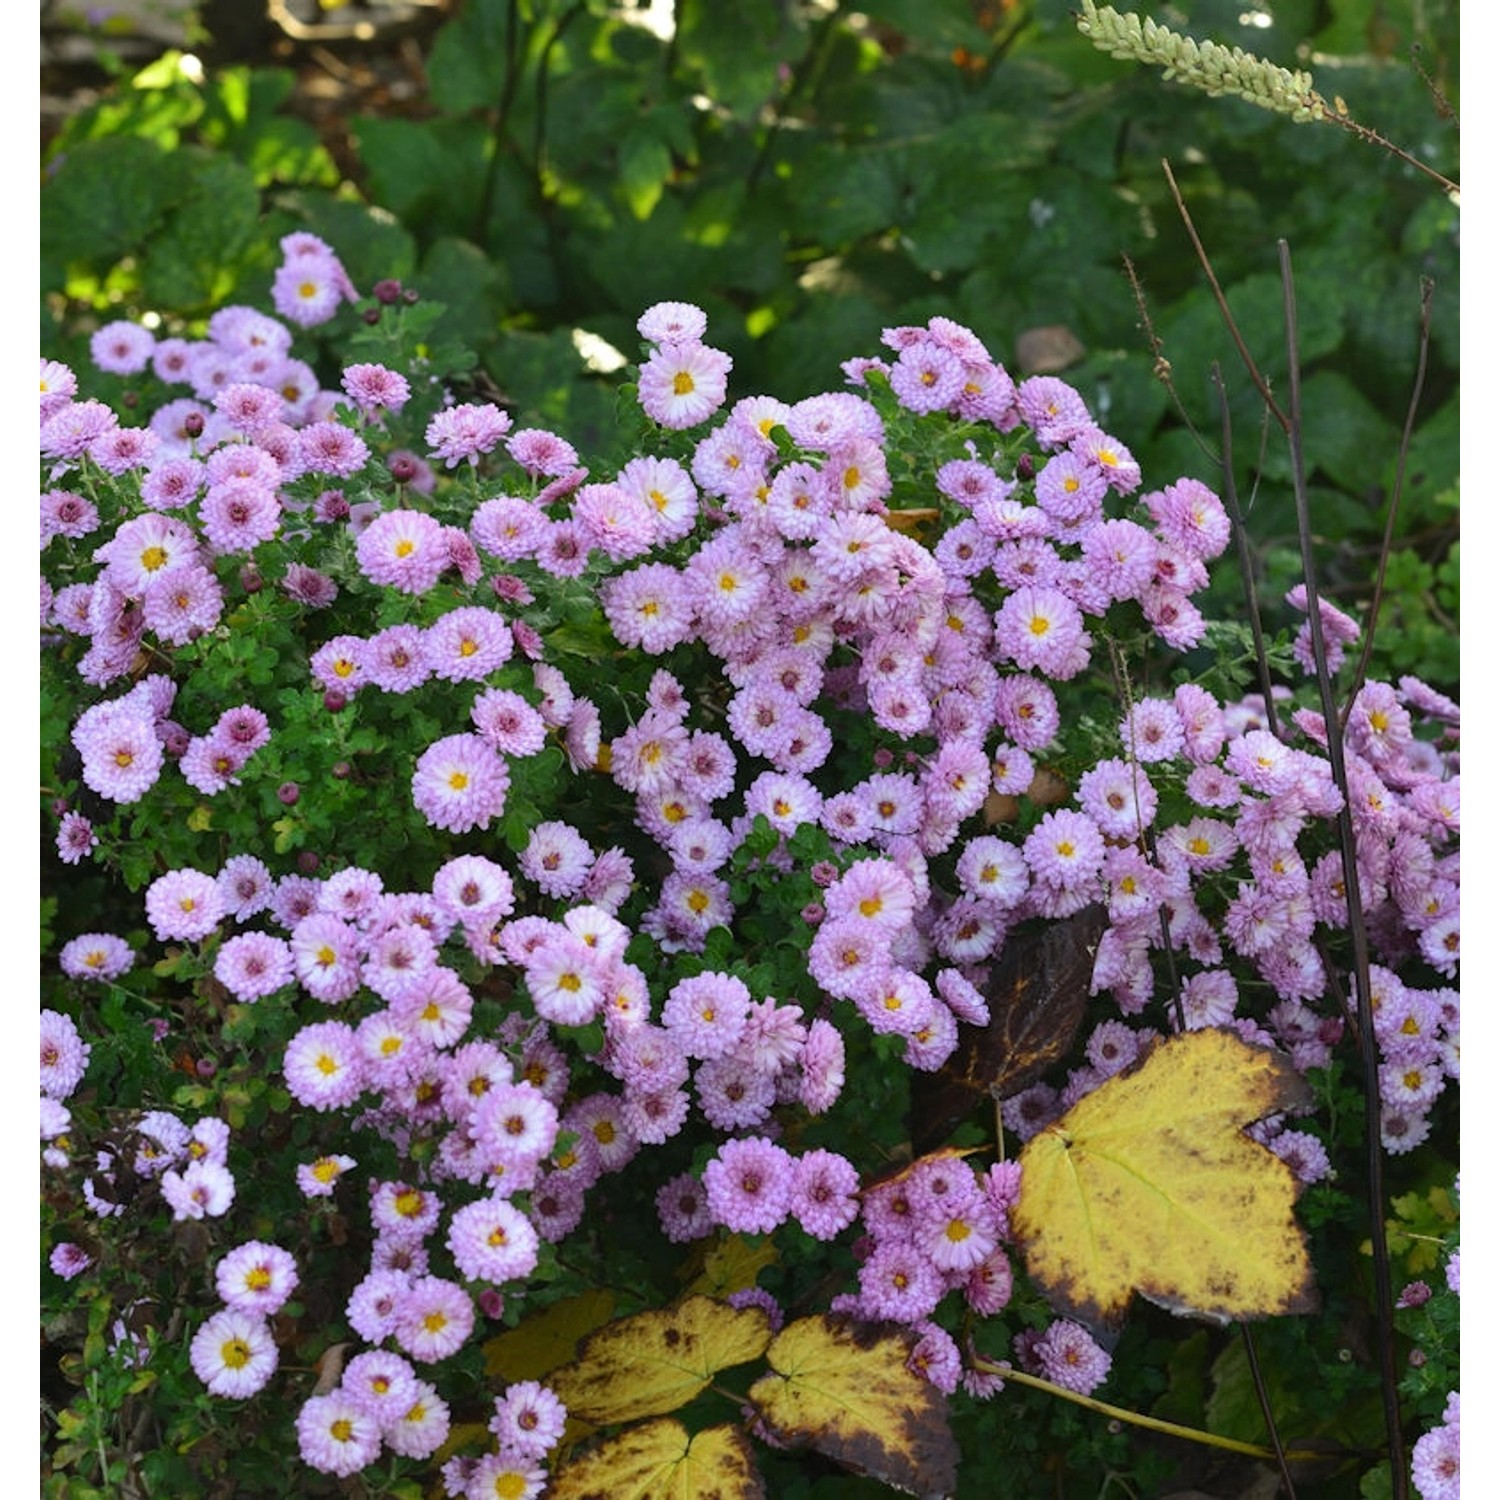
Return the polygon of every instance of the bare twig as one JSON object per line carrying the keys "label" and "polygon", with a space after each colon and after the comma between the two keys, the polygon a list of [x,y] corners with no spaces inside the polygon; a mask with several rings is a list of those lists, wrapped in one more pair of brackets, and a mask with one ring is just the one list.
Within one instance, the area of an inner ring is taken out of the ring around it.
{"label": "bare twig", "polygon": [[1237,556],[1256,659],[1257,675],[1265,707],[1265,717],[1269,731],[1279,739],[1281,735],[1274,704],[1270,668],[1259,607],[1248,533],[1239,501],[1233,466],[1233,442],[1232,423],[1226,391],[1217,361],[1212,367],[1211,374],[1218,396],[1221,416],[1221,477],[1222,497],[1233,524]]}
{"label": "bare twig", "polygon": [[1170,189],[1228,331],[1254,385],[1268,410],[1285,432],[1289,430],[1289,419],[1277,403],[1267,382],[1259,370],[1242,337],[1178,186],[1169,162],[1163,159],[1162,164]]}
{"label": "bare twig", "polygon": [[1386,572],[1394,541],[1395,520],[1420,399],[1424,388],[1430,342],[1432,303],[1434,285],[1430,278],[1423,277],[1421,284],[1421,307],[1417,370],[1403,430],[1375,575],[1374,586],[1362,639],[1360,654],[1340,723],[1346,727],[1353,701],[1365,679],[1373,644],[1376,624],[1383,599]]}
{"label": "bare twig", "polygon": [[1318,603],[1311,519],[1302,442],[1301,394],[1296,303],[1289,247],[1284,239],[1278,242],[1288,356],[1290,413],[1287,432],[1315,673],[1327,739],[1330,770],[1344,802],[1337,818],[1360,1025],[1358,1037],[1364,1083],[1367,1179],[1381,1379],[1394,1500],[1406,1500],[1408,1489],[1398,1395],[1390,1260],[1384,1225],[1383,1149],[1368,951],[1341,725],[1327,664],[1327,650]]}
{"label": "bare twig", "polygon": [[1289,1500],[1296,1500],[1296,1490],[1290,1474],[1286,1452],[1277,1429],[1268,1392],[1264,1382],[1253,1337],[1248,1324],[1241,1323],[1239,1327],[1252,1381],[1275,1456],[1283,1488]]}

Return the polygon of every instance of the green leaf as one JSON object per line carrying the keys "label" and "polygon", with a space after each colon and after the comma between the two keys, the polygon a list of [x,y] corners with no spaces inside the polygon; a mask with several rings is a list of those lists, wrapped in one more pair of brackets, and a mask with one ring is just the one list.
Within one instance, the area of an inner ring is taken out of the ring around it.
{"label": "green leaf", "polygon": [[185,310],[209,309],[226,301],[240,279],[243,263],[252,256],[259,220],[259,196],[254,177],[248,169],[226,157],[196,149],[177,153],[182,167],[187,173],[187,192],[162,231],[151,242],[145,265],[144,292],[155,303]]}
{"label": "green leaf", "polygon": [[126,254],[136,253],[163,220],[181,188],[182,166],[152,143],[138,139],[118,137],[84,144],[67,155],[40,195],[40,240],[45,252],[43,287],[61,287],[63,269],[75,261],[102,269]]}
{"label": "green leaf", "polygon": [[663,140],[648,127],[638,127],[627,135],[620,145],[618,161],[620,185],[632,213],[639,220],[648,219],[659,201],[672,168],[671,153]]}

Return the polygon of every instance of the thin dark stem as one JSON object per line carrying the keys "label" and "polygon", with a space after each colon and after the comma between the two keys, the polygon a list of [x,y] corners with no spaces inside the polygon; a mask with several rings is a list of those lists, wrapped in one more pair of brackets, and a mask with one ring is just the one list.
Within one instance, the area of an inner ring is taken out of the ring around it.
{"label": "thin dark stem", "polygon": [[540,53],[537,64],[535,91],[535,118],[532,156],[534,181],[539,199],[545,201],[547,196],[543,179],[546,145],[547,99],[551,54],[575,20],[587,9],[586,0],[578,0],[558,21]]}
{"label": "thin dark stem", "polygon": [[1289,431],[1289,419],[1277,403],[1241,335],[1177,184],[1169,163],[1163,158],[1162,166],[1172,194],[1229,333],[1265,406],[1285,431]]}
{"label": "thin dark stem", "polygon": [[815,33],[796,65],[784,91],[774,106],[772,119],[765,130],[746,178],[746,196],[753,196],[769,162],[772,150],[781,132],[783,121],[795,100],[806,91],[814,92],[836,33],[836,24],[840,19],[838,3],[815,24]]}
{"label": "thin dark stem", "polygon": [[1430,278],[1423,277],[1421,283],[1421,310],[1417,369],[1402,434],[1392,488],[1374,581],[1374,587],[1362,640],[1360,653],[1342,718],[1345,726],[1355,696],[1364,682],[1374,641],[1377,621],[1383,598],[1386,572],[1394,541],[1395,521],[1420,400],[1424,389],[1430,341],[1432,304],[1434,285]]}
{"label": "thin dark stem", "polygon": [[1248,533],[1239,501],[1233,467],[1233,441],[1232,422],[1226,391],[1219,366],[1216,361],[1211,367],[1211,377],[1218,396],[1221,418],[1221,444],[1220,453],[1222,498],[1233,523],[1236,551],[1256,660],[1257,674],[1265,707],[1265,716],[1269,731],[1279,739],[1281,735],[1275,710],[1270,669],[1259,606]]}
{"label": "thin dark stem", "polygon": [[1274,1451],[1283,1489],[1289,1500],[1296,1500],[1296,1492],[1287,1462],[1286,1453],[1276,1425],[1268,1391],[1265,1385],[1253,1337],[1247,1324],[1241,1323],[1239,1327],[1250,1373],[1271,1446]]}
{"label": "thin dark stem", "polygon": [[1358,1037],[1363,1079],[1369,1215],[1383,1402],[1394,1500],[1407,1500],[1408,1487],[1401,1428],[1393,1321],[1391,1270],[1384,1223],[1383,1149],[1368,951],[1341,725],[1327,664],[1327,651],[1318,604],[1312,528],[1302,444],[1301,395],[1296,304],[1289,247],[1284,240],[1278,241],[1288,355],[1290,416],[1287,431],[1315,673],[1324,722],[1331,773],[1344,801],[1337,820],[1354,968],[1354,981],[1359,1022]]}
{"label": "thin dark stem", "polygon": [[474,239],[481,247],[489,248],[488,227],[498,186],[499,165],[505,144],[505,136],[512,107],[519,88],[521,71],[519,36],[519,0],[508,0],[506,29],[506,62],[505,75],[490,134],[491,150],[475,219]]}

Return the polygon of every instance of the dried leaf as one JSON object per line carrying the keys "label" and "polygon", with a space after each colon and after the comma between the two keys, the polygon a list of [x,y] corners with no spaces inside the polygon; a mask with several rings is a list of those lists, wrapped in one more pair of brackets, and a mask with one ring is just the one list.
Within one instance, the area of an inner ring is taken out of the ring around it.
{"label": "dried leaf", "polygon": [[937,1498],[953,1493],[959,1451],[950,1429],[945,1399],[935,1386],[906,1367],[916,1338],[908,1329],[824,1314],[790,1323],[771,1343],[767,1356],[772,1372],[753,1384],[747,1398],[775,1438],[792,1446],[808,1446],[857,1473],[867,1475],[908,1494]]}
{"label": "dried leaf", "polygon": [[982,1097],[1006,1098],[1024,1089],[1067,1053],[1082,1021],[1088,1000],[1095,954],[1108,919],[1104,906],[1094,904],[1062,920],[1049,922],[1037,932],[1008,939],[987,991],[991,1021],[984,1027],[961,1026],[959,1047],[937,1072],[913,1077],[911,1134],[915,1150],[921,1152],[943,1141]]}
{"label": "dried leaf", "polygon": [[612,1322],[586,1338],[577,1360],[551,1373],[548,1382],[573,1416],[598,1425],[621,1423],[676,1410],[699,1394],[719,1370],[748,1361],[763,1353],[771,1336],[766,1311],[756,1306],[738,1310],[704,1296],[692,1296],[672,1308],[647,1312]]}
{"label": "dried leaf", "polygon": [[1085,347],[1066,325],[1045,325],[1022,331],[1016,338],[1016,366],[1024,375],[1055,374],[1075,363],[1086,353]]}
{"label": "dried leaf", "polygon": [[1162,1040],[1126,1071],[1105,1082],[1024,1146],[1020,1196],[1010,1220],[1030,1275],[1057,1308],[1101,1330],[1121,1323],[1134,1290],[1171,1310],[1220,1321],[1313,1311],[1317,1301],[1306,1239],[1292,1212],[1299,1185],[1289,1166],[1243,1133],[1243,1126],[1306,1101],[1308,1087],[1286,1056],[1244,1041],[1228,1030],[1206,1029]]}
{"label": "dried leaf", "polygon": [[338,1386],[342,1378],[346,1352],[350,1346],[348,1342],[338,1342],[327,1347],[314,1365],[318,1376],[313,1392],[314,1396],[327,1394]]}
{"label": "dried leaf", "polygon": [[601,1442],[595,1449],[562,1467],[554,1476],[547,1491],[550,1500],[760,1500],[766,1491],[754,1465],[750,1441],[743,1431],[729,1424],[709,1428],[691,1437],[676,1419],[658,1417]]}
{"label": "dried leaf", "polygon": [[541,1379],[558,1366],[575,1357],[580,1339],[606,1322],[615,1308],[613,1294],[606,1290],[595,1289],[555,1303],[526,1318],[515,1327],[483,1343],[485,1375],[510,1382]]}

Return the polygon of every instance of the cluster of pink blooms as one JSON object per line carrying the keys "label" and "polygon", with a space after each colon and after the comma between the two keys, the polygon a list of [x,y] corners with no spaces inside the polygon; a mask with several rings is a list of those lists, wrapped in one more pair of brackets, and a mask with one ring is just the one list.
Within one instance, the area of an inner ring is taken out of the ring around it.
{"label": "cluster of pink blooms", "polygon": [[[43,594],[43,626],[89,637],[82,675],[99,688],[128,673],[147,629],[167,648],[215,627],[225,607],[213,561],[298,536],[342,545],[344,575],[411,601],[490,578],[488,599],[318,646],[308,666],[329,707],[438,685],[468,724],[414,749],[410,801],[430,829],[462,836],[504,814],[515,764],[560,742],[573,775],[608,775],[661,877],[559,817],[538,819],[512,871],[483,854],[455,855],[419,890],[388,891],[374,869],[278,875],[248,852],[212,871],[168,870],[145,893],[146,919],[160,942],[212,944],[215,979],[246,1004],[294,987],[318,1008],[287,1045],[280,1072],[299,1106],[385,1137],[404,1162],[401,1179],[369,1181],[372,1258],[345,1311],[369,1346],[297,1419],[299,1450],[313,1468],[348,1476],[381,1454],[431,1455],[448,1434],[448,1407],[414,1369],[454,1355],[554,1243],[579,1226],[590,1188],[700,1117],[715,1141],[703,1167],[662,1184],[655,1205],[669,1240],[773,1232],[786,1221],[829,1241],[863,1220],[857,1286],[834,1305],[917,1330],[913,1365],[944,1391],[1000,1388],[934,1316],[950,1291],[981,1319],[1008,1304],[1012,1274],[1005,1247],[1019,1169],[935,1157],[872,1187],[839,1152],[786,1150],[781,1121],[828,1111],[845,1087],[844,1019],[897,1039],[910,1068],[941,1069],[967,1026],[987,1024],[990,968],[1019,924],[1108,908],[1092,989],[1113,1004],[1063,1088],[1038,1083],[1005,1104],[1005,1125],[1024,1139],[1133,1060],[1153,1032],[1137,1018],[1162,1001],[1171,1027],[1229,1026],[1314,1068],[1328,1064],[1347,1019],[1317,1006],[1329,983],[1318,943],[1346,925],[1345,872],[1327,834],[1343,800],[1331,777],[1321,716],[1254,701],[1225,705],[1192,683],[1130,703],[1108,749],[1022,838],[977,818],[992,793],[1023,797],[1063,730],[1057,687],[1084,673],[1106,613],[1189,649],[1206,628],[1193,600],[1230,535],[1223,506],[1191,478],[1142,495],[1139,466],[1060,379],[1013,380],[969,331],[945,319],[886,331],[892,358],[849,361],[850,388],[787,404],[765,395],[740,400],[679,460],[642,456],[593,484],[562,437],[512,426],[495,406],[449,405],[426,427],[427,457],[403,455],[397,503],[355,513],[336,489],[305,506],[282,489],[304,474],[351,478],[372,461],[361,434],[331,417],[341,400],[373,439],[411,397],[406,378],[381,366],[349,366],[339,392],[321,392],[278,321],[239,307],[215,316],[201,345],[102,329],[95,362],[191,385],[142,429],[125,430],[59,366],[43,367],[42,449],[59,481],[77,465],[137,476],[145,508],[92,553],[98,575]],[[1416,1146],[1458,1059],[1458,992],[1397,977],[1417,966],[1452,979],[1458,963],[1457,707],[1415,679],[1363,685],[1349,713],[1346,748],[1360,892],[1377,956],[1375,1002],[1387,1149]],[[839,857],[811,871],[821,898],[806,909],[806,993],[778,999],[712,968],[662,987],[625,951],[643,933],[661,955],[703,954],[713,929],[734,925],[729,861],[768,824],[778,840],[763,864],[790,873],[798,829],[821,829]],[[222,791],[273,731],[265,713],[243,704],[196,738],[172,720],[173,680],[157,674],[84,711],[72,730],[87,787],[119,804],[145,797],[171,756],[197,791]],[[535,587],[588,574],[618,645],[651,658],[697,646],[726,691],[717,717],[664,665],[631,720],[564,673],[524,614]],[[706,345],[700,309],[664,302],[642,316],[641,407],[674,436],[708,422],[727,403],[728,356]],[[954,415],[995,435],[937,469],[933,495],[950,521],[931,550],[893,524],[885,424],[870,394],[883,382],[909,413]],[[449,1495],[536,1494],[564,1416],[552,1392],[526,1384],[496,1404],[497,1452],[445,1469]],[[276,1368],[266,1306],[240,1287],[194,1338],[192,1364],[212,1390],[249,1395]],[[273,295],[278,313],[303,327],[326,319],[352,291],[327,246],[292,235]],[[234,1192],[220,1149],[159,1133],[163,1193],[178,1215],[223,1213]],[[1016,1344],[1016,1364],[1083,1393],[1105,1378],[1110,1360],[1079,1325],[1064,1319]],[[474,478],[508,462],[524,477],[449,526],[427,508],[433,463]],[[83,1073],[88,1051],[58,1012],[44,1014],[44,1137]],[[520,999],[495,1036],[474,1036],[466,971],[507,969]],[[113,981],[134,961],[123,938],[87,932],[64,948],[63,971],[78,980]],[[82,495],[43,495],[43,548],[92,535],[99,513]],[[1260,1135],[1307,1182],[1329,1170],[1317,1138],[1276,1119]],[[882,744],[830,785],[837,716],[853,712],[878,728]],[[357,1161],[328,1148],[298,1169],[307,1198],[332,1195]],[[335,564],[286,570],[283,588],[309,610],[336,596]],[[57,834],[63,859],[89,858],[99,840],[71,810]],[[245,1264],[290,1291],[280,1252],[255,1244]],[[592,1061],[576,1057],[568,1032],[597,1023],[605,1043]],[[517,653],[529,666],[531,694],[491,683]],[[1276,1002],[1240,1012],[1248,976]],[[113,1213],[106,1162],[90,1201]],[[1346,616],[1323,612],[1332,639],[1347,642]],[[1162,993],[1165,944],[1180,984]]]}
{"label": "cluster of pink blooms", "polygon": [[463,1500],[531,1500],[545,1492],[547,1476],[543,1463],[561,1438],[567,1421],[567,1409],[551,1388],[532,1379],[511,1384],[496,1400],[487,1430],[496,1438],[496,1449],[479,1457],[457,1456],[443,1466],[444,1494]]}

